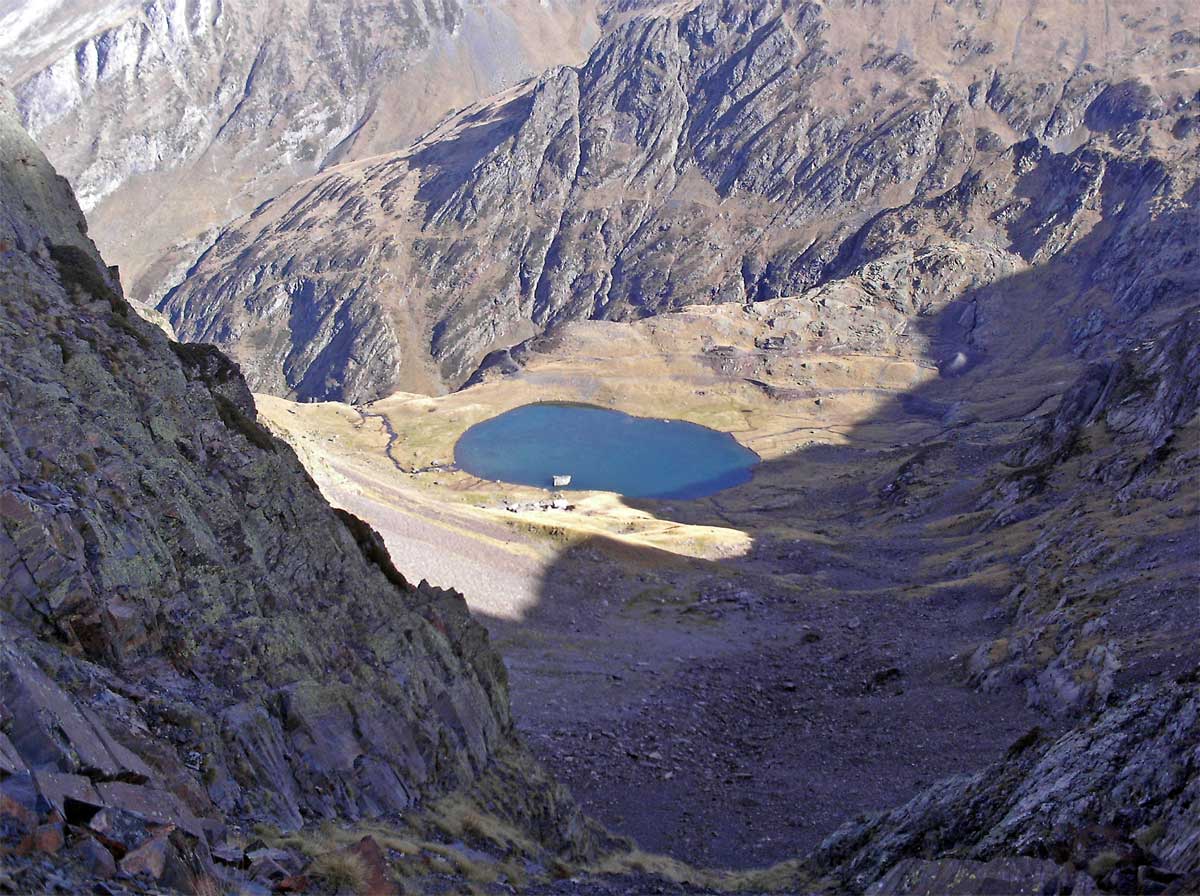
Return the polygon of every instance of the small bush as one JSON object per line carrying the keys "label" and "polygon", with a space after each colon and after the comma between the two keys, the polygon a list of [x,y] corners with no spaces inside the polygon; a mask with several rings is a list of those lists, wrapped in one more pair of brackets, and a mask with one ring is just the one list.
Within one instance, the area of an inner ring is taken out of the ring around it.
{"label": "small bush", "polygon": [[224,896],[224,890],[215,878],[206,874],[193,876],[190,880],[188,886],[192,896]]}
{"label": "small bush", "polygon": [[1138,831],[1135,836],[1135,842],[1143,849],[1149,851],[1155,842],[1160,839],[1165,831],[1165,826],[1164,821],[1160,820]]}
{"label": "small bush", "polygon": [[68,244],[52,244],[49,249],[51,258],[58,269],[63,284],[69,288],[75,287],[94,298],[107,300],[116,314],[122,317],[128,316],[130,306],[109,286],[95,261],[83,250],[76,246]]}
{"label": "small bush", "polygon": [[1093,857],[1089,863],[1088,868],[1089,875],[1095,879],[1100,879],[1117,867],[1121,860],[1120,854],[1113,851],[1104,851]]}
{"label": "small bush", "polygon": [[320,882],[327,891],[334,893],[349,891],[357,894],[364,892],[370,879],[370,871],[362,858],[353,853],[339,851],[323,854],[314,860],[307,873],[312,878]]}
{"label": "small bush", "polygon": [[226,427],[241,434],[252,444],[263,450],[274,453],[276,449],[275,440],[268,430],[255,420],[251,419],[244,413],[231,401],[222,395],[217,393],[214,397],[219,417]]}

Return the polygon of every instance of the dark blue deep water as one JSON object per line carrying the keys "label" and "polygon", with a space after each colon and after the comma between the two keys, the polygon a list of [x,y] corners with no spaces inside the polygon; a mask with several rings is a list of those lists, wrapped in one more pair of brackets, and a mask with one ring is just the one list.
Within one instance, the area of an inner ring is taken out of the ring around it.
{"label": "dark blue deep water", "polygon": [[749,481],[759,456],[725,433],[683,421],[635,417],[616,411],[579,404],[539,403],[517,408],[469,428],[455,445],[455,461],[461,469],[480,478],[552,489],[554,474],[570,474],[569,490],[605,490],[636,498],[689,499],[701,497]]}

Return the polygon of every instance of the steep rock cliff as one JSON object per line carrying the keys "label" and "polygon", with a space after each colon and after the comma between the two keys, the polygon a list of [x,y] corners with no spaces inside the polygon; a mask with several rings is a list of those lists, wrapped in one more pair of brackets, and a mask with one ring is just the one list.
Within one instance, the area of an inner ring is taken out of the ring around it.
{"label": "steep rock cliff", "polygon": [[66,181],[59,177],[5,109],[0,109],[0,503],[0,827],[9,848],[49,809],[124,855],[173,826],[167,876],[205,865],[229,828],[265,821],[287,830],[321,818],[353,819],[400,812],[430,795],[472,782],[511,739],[504,668],[458,594],[406,583],[369,526],[327,505],[291,450],[259,425],[250,393],[235,366],[212,347],[174,344],[132,312],[95,250]]}

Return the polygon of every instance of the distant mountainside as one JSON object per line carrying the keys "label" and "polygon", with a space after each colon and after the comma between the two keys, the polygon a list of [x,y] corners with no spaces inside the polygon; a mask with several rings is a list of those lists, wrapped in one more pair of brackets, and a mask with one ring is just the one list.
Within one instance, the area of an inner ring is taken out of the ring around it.
{"label": "distant mountainside", "polygon": [[36,0],[5,0],[0,5],[0,74],[14,88],[22,121],[72,183],[108,260],[120,265],[133,298],[153,302],[177,280],[224,224],[324,165],[403,147],[447,112],[557,64],[581,59],[597,36],[592,0],[437,0],[331,3],[308,0]]}
{"label": "distant mountainside", "polygon": [[[643,8],[625,3],[608,13],[605,36],[580,68],[563,68],[451,117],[406,152],[337,167],[292,188],[230,227],[162,307],[185,338],[219,343],[239,361],[255,389],[306,399],[369,400],[399,389],[436,392],[465,383],[485,357],[576,318],[630,319],[698,302],[740,302],[789,295],[839,278],[882,225],[908,213],[940,216],[965,247],[963,285],[996,276],[984,257],[1019,267],[1035,264],[1085,235],[1065,227],[1052,203],[1070,193],[1081,215],[1108,193],[1110,181],[1083,172],[1111,157],[1194,172],[1198,33],[1188,29],[1187,4],[1043,4],[1032,11],[1001,2],[924,5],[698,0]],[[1016,163],[1041,169],[1035,196],[1027,179],[1008,177],[986,200],[986,216],[967,220],[954,201],[991,166]],[[938,298],[911,296],[913,312]]]}

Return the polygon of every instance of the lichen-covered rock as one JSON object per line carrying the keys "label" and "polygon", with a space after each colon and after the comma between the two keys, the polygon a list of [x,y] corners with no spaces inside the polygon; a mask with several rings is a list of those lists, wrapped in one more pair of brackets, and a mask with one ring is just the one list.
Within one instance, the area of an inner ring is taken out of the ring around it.
{"label": "lichen-covered rock", "polygon": [[[987,689],[1023,683],[1032,704],[1057,715],[1077,713],[1102,704],[1119,685],[1177,669],[1191,660],[1180,644],[1188,643],[1200,581],[1194,560],[1195,483],[1200,472],[1196,415],[1200,393],[1200,320],[1194,307],[1111,360],[1092,363],[1064,393],[1055,410],[1042,418],[993,478],[979,505],[990,515],[989,529],[1001,529],[1037,516],[1042,520],[1032,544],[1020,559],[1018,580],[997,612],[1010,620],[1003,638],[980,645],[969,663],[973,679]],[[1140,517],[1154,523],[1146,529],[1133,522]]]}
{"label": "lichen-covered rock", "polygon": [[[399,812],[429,796],[474,781],[511,737],[504,668],[457,593],[406,583],[368,526],[330,509],[291,451],[258,424],[252,398],[235,366],[212,348],[174,345],[131,311],[111,273],[101,265],[69,189],[4,109],[0,111],[0,619],[0,788],[18,816],[31,789],[72,825],[85,830],[114,855],[121,869],[175,886],[184,860],[207,862],[207,847],[229,825],[267,822],[288,829],[322,818],[353,819]],[[108,865],[93,847],[82,847],[98,869]]]}
{"label": "lichen-covered rock", "polygon": [[875,882],[866,892],[868,896],[983,896],[1042,896],[1046,893],[1068,892],[1075,896],[1095,892],[1095,886],[1085,874],[1079,876],[1050,861],[1017,857],[978,862],[950,859],[939,861],[908,859],[896,864],[885,877]]}

